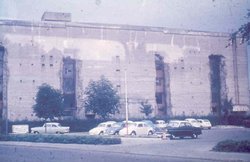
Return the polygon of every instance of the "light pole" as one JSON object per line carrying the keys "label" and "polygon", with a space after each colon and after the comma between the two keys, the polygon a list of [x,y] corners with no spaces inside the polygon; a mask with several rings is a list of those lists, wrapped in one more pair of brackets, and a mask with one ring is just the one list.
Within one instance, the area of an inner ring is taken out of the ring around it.
{"label": "light pole", "polygon": [[128,103],[127,88],[127,69],[125,69],[125,104],[126,118],[126,128],[127,130],[126,131],[128,136]]}

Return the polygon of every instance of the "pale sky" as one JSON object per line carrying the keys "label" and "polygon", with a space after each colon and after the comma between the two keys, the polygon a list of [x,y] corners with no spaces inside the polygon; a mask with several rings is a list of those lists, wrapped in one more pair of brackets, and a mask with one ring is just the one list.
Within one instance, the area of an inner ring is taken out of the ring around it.
{"label": "pale sky", "polygon": [[250,9],[250,0],[0,0],[0,19],[12,19],[25,20],[40,21],[44,11],[67,12],[72,13],[72,21],[77,22],[86,22],[118,24],[164,27],[207,31],[230,32],[234,31],[248,20],[244,17],[246,14],[248,9]]}

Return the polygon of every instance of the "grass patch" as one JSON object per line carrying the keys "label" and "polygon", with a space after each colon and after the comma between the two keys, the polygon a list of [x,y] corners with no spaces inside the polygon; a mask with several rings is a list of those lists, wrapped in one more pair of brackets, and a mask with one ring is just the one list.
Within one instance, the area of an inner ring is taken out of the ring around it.
{"label": "grass patch", "polygon": [[217,144],[213,149],[213,151],[226,152],[245,152],[250,153],[250,140],[235,141],[233,140],[224,140],[226,141],[222,141]]}
{"label": "grass patch", "polygon": [[39,135],[31,134],[12,134],[8,135],[0,135],[0,141],[18,141],[33,142],[52,143],[74,144],[87,144],[102,145],[106,145],[121,144],[121,139],[118,137],[110,137],[94,136],[84,135],[86,136],[72,135],[56,135],[38,134]]}

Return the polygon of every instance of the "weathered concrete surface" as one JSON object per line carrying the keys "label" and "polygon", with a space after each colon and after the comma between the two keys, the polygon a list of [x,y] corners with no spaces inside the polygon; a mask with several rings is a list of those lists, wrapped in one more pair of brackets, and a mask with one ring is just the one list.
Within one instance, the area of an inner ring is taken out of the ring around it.
{"label": "weathered concrete surface", "polygon": [[[5,102],[9,112],[9,119],[13,120],[20,119],[35,119],[32,109],[37,88],[43,83],[47,83],[58,89],[62,89],[62,61],[64,57],[70,57],[77,60],[76,90],[77,106],[76,116],[79,118],[84,118],[84,109],[82,108],[83,92],[89,81],[98,79],[102,75],[111,80],[119,92],[124,102],[125,90],[125,83],[124,74],[126,69],[127,75],[129,106],[129,117],[144,117],[139,108],[139,102],[143,100],[148,100],[153,106],[154,110],[152,115],[157,116],[159,111],[156,105],[155,95],[156,89],[155,83],[156,75],[154,55],[158,54],[164,57],[164,62],[168,67],[166,83],[167,93],[166,98],[168,107],[167,112],[171,115],[208,115],[211,111],[211,98],[209,56],[213,54],[217,55],[221,55],[225,57],[226,85],[228,98],[232,98],[235,104],[244,104],[249,105],[249,98],[247,68],[247,54],[245,45],[237,45],[237,60],[233,59],[232,47],[224,48],[228,43],[228,34],[190,31],[161,28],[129,26],[74,23],[52,22],[33,22],[0,20],[0,41],[6,50],[6,64],[8,71],[5,82],[7,89],[6,94],[8,102]],[[120,113],[116,117],[125,117],[124,105]],[[239,103],[234,100],[239,96]]]}

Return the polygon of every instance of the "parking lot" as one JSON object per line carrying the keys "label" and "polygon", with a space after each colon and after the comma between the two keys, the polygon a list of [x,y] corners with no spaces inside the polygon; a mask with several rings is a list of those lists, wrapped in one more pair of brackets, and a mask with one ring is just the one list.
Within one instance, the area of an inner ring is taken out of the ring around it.
{"label": "parking lot", "polygon": [[[145,161],[145,157],[151,159],[150,161],[166,161],[172,159],[171,161],[249,161],[250,157],[250,154],[244,153],[225,153],[210,151],[219,141],[228,139],[241,140],[246,139],[250,140],[250,129],[248,128],[227,126],[220,127],[215,127],[210,130],[203,130],[203,134],[197,139],[185,138],[186,139],[164,140],[157,138],[149,138],[127,137],[122,137],[122,144],[118,145],[90,145],[68,144],[49,144],[41,143],[19,142],[0,142],[0,161],[32,161],[31,159],[43,157],[43,158],[36,161],[67,161],[71,158],[71,161],[82,161],[81,157],[84,155],[84,158],[89,158],[95,161],[115,161],[115,159],[119,159],[119,161],[125,161],[129,158],[132,161]],[[77,133],[78,134],[86,134],[84,133]],[[76,133],[70,133],[72,135]]]}

